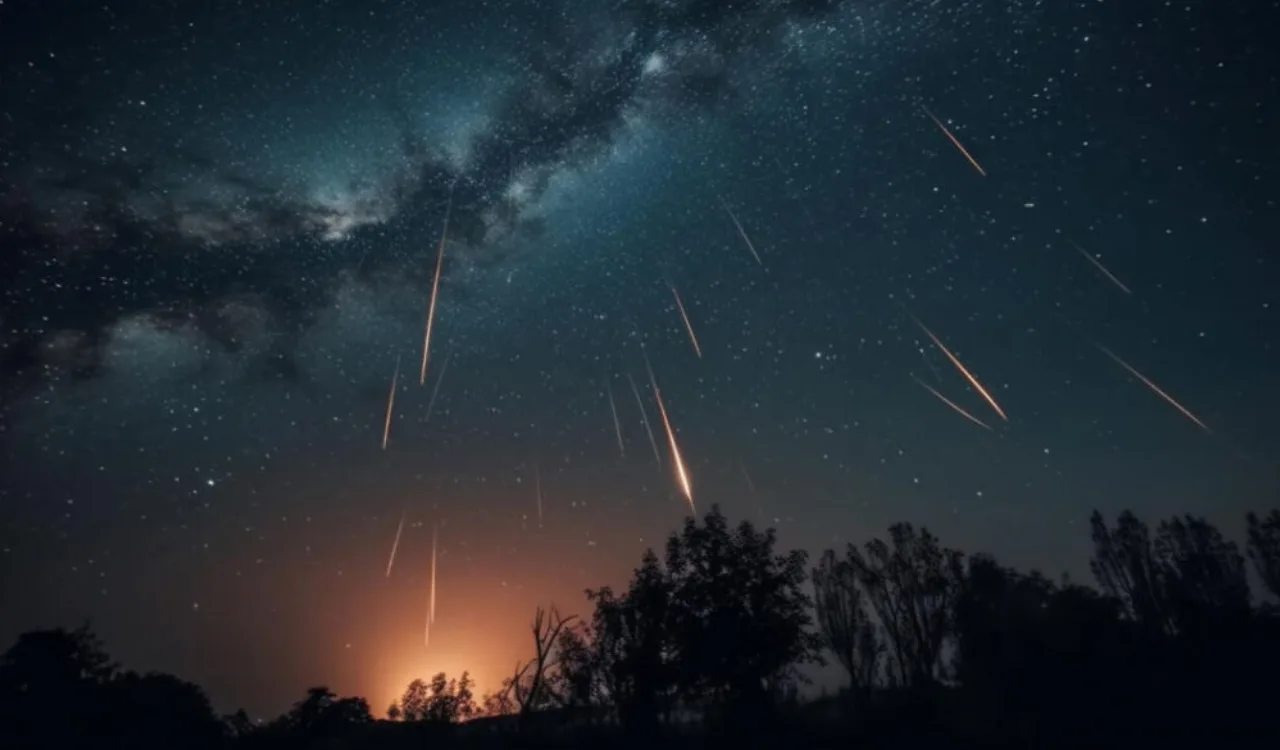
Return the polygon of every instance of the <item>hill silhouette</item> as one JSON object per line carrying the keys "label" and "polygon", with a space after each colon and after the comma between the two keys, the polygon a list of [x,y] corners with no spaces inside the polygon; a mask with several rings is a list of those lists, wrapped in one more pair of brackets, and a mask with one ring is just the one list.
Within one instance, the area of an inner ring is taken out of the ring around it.
{"label": "hill silhouette", "polygon": [[[256,724],[242,711],[218,718],[202,688],[169,675],[128,672],[115,665],[89,627],[25,633],[0,657],[0,748],[312,748],[704,746],[733,747],[887,747],[1060,748],[1280,744],[1280,607],[1255,601],[1248,578],[1251,566],[1264,599],[1280,600],[1280,511],[1246,517],[1246,552],[1201,517],[1170,518],[1153,528],[1126,511],[1111,525],[1095,511],[1091,524],[1095,588],[1003,566],[991,556],[948,549],[926,529],[896,523],[885,538],[824,552],[811,571],[805,552],[779,553],[773,530],[759,530],[746,521],[733,528],[716,507],[699,522],[691,518],[668,539],[662,556],[647,551],[624,591],[605,587],[586,592],[594,611],[582,617],[540,608],[532,620],[530,654],[495,693],[477,698],[468,674],[414,680],[382,719],[375,719],[366,701],[314,686],[282,717]],[[849,685],[837,694],[806,701],[798,698],[805,665],[830,659],[844,669]]]}

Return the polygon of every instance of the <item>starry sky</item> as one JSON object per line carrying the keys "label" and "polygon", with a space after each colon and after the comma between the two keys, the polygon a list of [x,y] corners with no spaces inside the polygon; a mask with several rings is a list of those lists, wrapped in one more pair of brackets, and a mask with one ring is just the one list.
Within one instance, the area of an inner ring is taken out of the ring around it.
{"label": "starry sky", "polygon": [[[2,0],[0,29],[0,637],[90,619],[114,656],[130,668],[167,670],[205,686],[218,709],[276,715],[316,683],[387,706],[412,677],[470,669],[483,690],[494,688],[529,649],[528,622],[539,604],[588,615],[583,588],[623,583],[646,547],[660,543],[690,511],[644,359],[650,363],[697,506],[777,527],[782,545],[812,551],[866,540],[899,519],[927,525],[950,545],[1087,581],[1088,513],[1203,514],[1238,535],[1244,511],[1275,506],[1280,476],[1266,461],[1280,451],[1280,295],[1276,65],[1267,55],[1280,4],[1094,0],[728,0],[105,2]],[[425,383],[422,352],[442,233],[445,237]],[[423,644],[435,529],[437,618]]]}

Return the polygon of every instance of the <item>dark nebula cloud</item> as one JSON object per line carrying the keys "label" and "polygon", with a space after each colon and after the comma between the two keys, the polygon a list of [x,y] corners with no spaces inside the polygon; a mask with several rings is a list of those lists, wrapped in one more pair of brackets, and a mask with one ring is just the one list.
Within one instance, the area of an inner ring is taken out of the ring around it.
{"label": "dark nebula cloud", "polygon": [[229,163],[184,143],[158,144],[146,154],[99,148],[91,135],[100,124],[94,108],[101,98],[75,83],[82,67],[102,63],[85,54],[35,75],[12,65],[7,72],[25,93],[0,127],[3,142],[24,144],[25,160],[7,165],[0,189],[0,269],[6,280],[0,311],[3,390],[9,395],[55,374],[85,378],[99,374],[114,324],[142,314],[156,325],[182,330],[225,352],[242,352],[247,338],[260,334],[276,342],[264,348],[271,371],[298,376],[292,346],[360,263],[355,278],[369,284],[425,280],[423,257],[386,250],[438,235],[443,205],[452,198],[450,261],[485,267],[500,263],[544,234],[544,219],[527,209],[540,201],[553,177],[601,154],[618,140],[628,117],[676,118],[691,108],[715,107],[731,99],[735,81],[782,42],[786,27],[838,11],[838,0],[687,1],[634,0],[597,8],[566,3],[547,19],[547,33],[520,53],[514,81],[492,108],[483,130],[473,136],[461,170],[425,142],[403,104],[383,97],[380,105],[402,131],[393,169],[343,187],[341,205],[327,204],[257,165]]}

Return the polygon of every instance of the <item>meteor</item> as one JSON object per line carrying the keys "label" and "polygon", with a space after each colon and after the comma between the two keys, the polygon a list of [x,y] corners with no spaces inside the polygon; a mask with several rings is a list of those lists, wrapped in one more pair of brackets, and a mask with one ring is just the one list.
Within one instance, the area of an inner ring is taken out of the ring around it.
{"label": "meteor", "polygon": [[986,172],[976,160],[944,124],[925,107],[922,104],[921,109],[933,120],[936,125],[951,142],[955,147],[982,176],[987,176]]}
{"label": "meteor", "polygon": [[739,458],[737,461],[738,465],[747,485],[749,493],[756,503],[759,516],[762,524],[767,522],[765,511],[762,503],[756,493],[756,489],[753,481],[747,470],[743,461]]}
{"label": "meteor", "polygon": [[641,413],[642,422],[645,429],[655,457],[656,462],[661,465],[661,458],[654,434],[651,428],[643,402],[636,385],[629,372],[627,377]]}
{"label": "meteor", "polygon": [[537,462],[534,463],[535,477],[535,496],[537,508],[538,522],[539,528],[543,528],[543,502],[540,479],[540,472]]}
{"label": "meteor", "polygon": [[692,513],[696,516],[696,509],[692,495],[691,483],[678,447],[677,441],[662,399],[661,393],[646,354],[644,354],[646,367],[667,435],[673,462],[675,466],[676,475],[682,491],[688,502]]}
{"label": "meteor", "polygon": [[420,386],[425,385],[426,374],[430,348],[430,343],[437,303],[439,285],[445,249],[448,225],[451,212],[453,192],[453,185],[451,185],[438,252],[437,261],[434,275],[425,328],[423,351],[420,376]]}
{"label": "meteor", "polygon": [[1132,294],[1131,290],[1116,277],[1095,257],[1073,241],[1067,240],[1073,247],[1102,273],[1105,277],[1126,294]]}
{"label": "meteor", "polygon": [[606,388],[614,426],[621,457],[625,458],[625,450],[623,437],[615,402],[609,381],[606,381]]}
{"label": "meteor", "polygon": [[700,359],[702,355],[699,344],[688,316],[679,294],[675,286],[669,282],[667,282],[673,293],[679,314],[682,318],[687,331],[696,354]]}
{"label": "meteor", "polygon": [[424,628],[424,647],[429,647],[430,637],[430,629],[435,620],[436,604],[436,579],[437,557],[437,525],[433,522],[432,529],[432,551],[429,594],[427,611]]}
{"label": "meteor", "polygon": [[1107,348],[1095,342],[1096,346],[1104,353],[1120,365],[1132,375],[1143,383],[1157,395],[1206,432],[1213,435],[1212,430],[1191,412],[1149,379]]}
{"label": "meteor", "polygon": [[759,265],[763,265],[762,261],[752,242],[734,213],[722,197],[720,197],[721,204],[733,222],[742,238],[746,244],[748,249]]}
{"label": "meteor", "polygon": [[407,508],[403,511],[394,539],[386,571],[386,577],[389,578],[391,574],[407,515]]}
{"label": "meteor", "polygon": [[449,351],[443,364],[430,398],[427,408],[424,422],[429,422],[431,416],[433,412],[433,407],[439,392],[442,381],[451,360],[452,350]]}
{"label": "meteor", "polygon": [[392,380],[384,425],[384,431],[382,439],[382,450],[385,451],[387,447],[389,438],[389,433],[393,411],[399,371],[401,362],[400,357],[398,357]]}
{"label": "meteor", "polygon": [[992,396],[947,347],[918,319],[912,316],[916,323],[968,381],[1003,420],[1008,421],[1006,414]]}
{"label": "meteor", "polygon": [[438,524],[433,523],[432,530],[432,556],[430,586],[429,613],[430,622],[434,623],[436,619],[436,588],[437,574]]}
{"label": "meteor", "polygon": [[912,375],[913,380],[963,417],[976,424],[990,431],[991,427],[946,397],[929,385]]}

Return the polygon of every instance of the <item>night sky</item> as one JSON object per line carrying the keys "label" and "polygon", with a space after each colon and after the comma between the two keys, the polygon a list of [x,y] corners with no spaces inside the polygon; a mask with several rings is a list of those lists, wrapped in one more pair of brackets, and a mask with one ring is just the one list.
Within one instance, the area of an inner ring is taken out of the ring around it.
{"label": "night sky", "polygon": [[[583,588],[616,584],[690,512],[643,357],[650,360],[698,508],[777,526],[782,545],[812,551],[866,540],[899,519],[927,525],[949,545],[1088,581],[1088,513],[1204,514],[1238,537],[1244,511],[1275,506],[1280,475],[1267,461],[1280,453],[1279,66],[1269,59],[1280,2],[971,0],[715,0],[111,2],[0,1],[0,642],[28,629],[91,623],[126,667],[169,671],[205,686],[218,709],[274,716],[318,683],[385,708],[413,677],[467,669],[489,690],[531,649],[528,624],[537,604],[589,615]],[[425,327],[446,212],[449,219],[424,386],[420,384]],[[436,621],[424,646],[434,527],[437,537]],[[925,331],[926,327],[989,394],[993,407]],[[398,371],[388,442],[382,447],[388,396]],[[673,286],[702,352],[695,353]]]}

